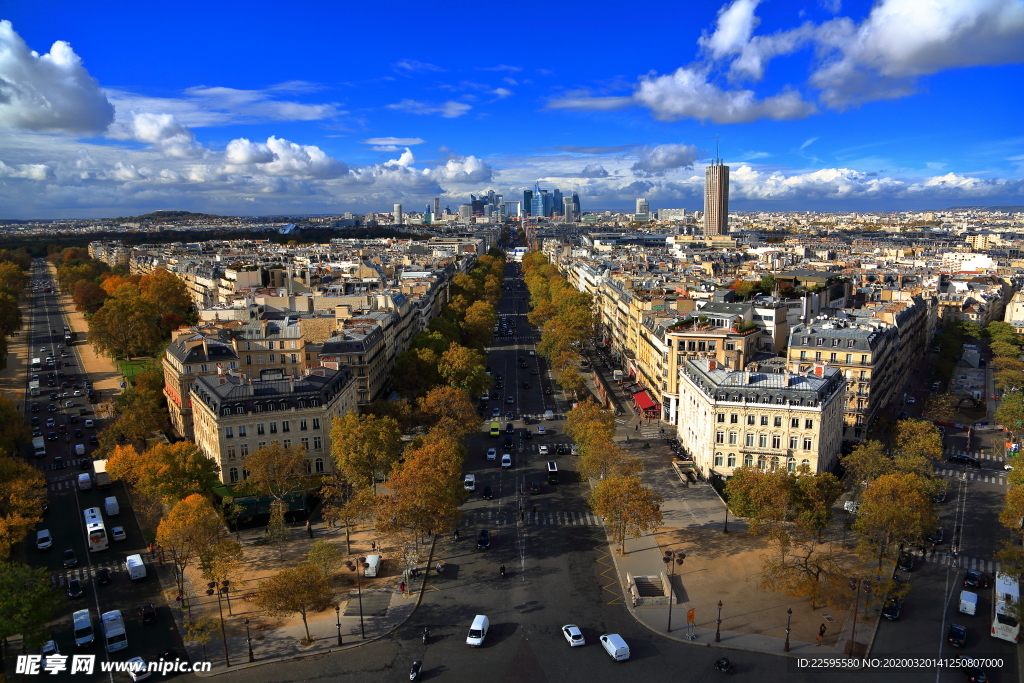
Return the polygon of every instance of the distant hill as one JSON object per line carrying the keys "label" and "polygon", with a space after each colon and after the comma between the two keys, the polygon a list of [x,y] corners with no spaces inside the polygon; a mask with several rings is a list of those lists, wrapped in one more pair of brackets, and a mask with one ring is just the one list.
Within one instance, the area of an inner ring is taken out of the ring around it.
{"label": "distant hill", "polygon": [[1007,205],[1005,206],[961,206],[944,209],[944,211],[956,211],[975,210],[998,211],[1013,213],[1024,212],[1024,206],[1018,205]]}
{"label": "distant hill", "polygon": [[222,216],[202,213],[195,213],[187,211],[178,211],[162,210],[134,217],[118,217],[116,221],[135,222],[146,220],[157,222],[170,221],[185,219],[193,219],[222,218]]}

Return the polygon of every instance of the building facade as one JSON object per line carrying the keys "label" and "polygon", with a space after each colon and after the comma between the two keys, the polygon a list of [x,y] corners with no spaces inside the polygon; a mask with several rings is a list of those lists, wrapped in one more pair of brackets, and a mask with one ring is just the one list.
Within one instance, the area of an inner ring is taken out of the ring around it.
{"label": "building facade", "polygon": [[730,167],[723,165],[720,159],[715,159],[712,164],[706,167],[704,201],[704,236],[726,235],[728,231],[729,175]]}

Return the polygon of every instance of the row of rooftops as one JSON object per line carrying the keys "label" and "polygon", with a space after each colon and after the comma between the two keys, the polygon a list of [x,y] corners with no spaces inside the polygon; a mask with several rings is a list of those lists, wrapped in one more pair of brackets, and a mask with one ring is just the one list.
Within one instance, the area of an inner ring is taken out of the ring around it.
{"label": "row of rooftops", "polygon": [[354,378],[348,367],[330,364],[334,367],[328,366],[313,368],[298,376],[284,376],[280,371],[264,370],[259,377],[252,377],[241,371],[229,370],[198,377],[190,389],[193,396],[219,415],[230,408],[230,414],[283,411],[316,407],[320,405],[325,405]]}

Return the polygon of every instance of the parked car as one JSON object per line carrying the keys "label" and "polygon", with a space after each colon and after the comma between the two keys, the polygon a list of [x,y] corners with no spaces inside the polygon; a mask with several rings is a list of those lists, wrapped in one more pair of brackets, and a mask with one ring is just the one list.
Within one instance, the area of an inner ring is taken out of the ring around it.
{"label": "parked car", "polygon": [[899,619],[901,609],[902,601],[899,597],[889,597],[886,601],[881,613],[884,618],[888,620],[894,621]]}
{"label": "parked car", "polygon": [[116,526],[111,529],[111,536],[114,541],[123,541],[127,538],[125,530],[121,526]]}
{"label": "parked car", "polygon": [[549,455],[549,450],[547,446],[546,445],[542,445],[540,446],[539,447],[539,455],[541,455],[545,456]]}

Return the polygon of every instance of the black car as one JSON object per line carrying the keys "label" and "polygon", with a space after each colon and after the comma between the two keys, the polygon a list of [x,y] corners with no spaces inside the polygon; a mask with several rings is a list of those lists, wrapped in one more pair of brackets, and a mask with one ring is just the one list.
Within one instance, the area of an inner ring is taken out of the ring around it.
{"label": "black car", "polygon": [[49,441],[56,441],[57,439],[57,433],[54,431],[49,431],[46,438]]}
{"label": "black car", "polygon": [[563,455],[567,453],[566,446],[560,443],[555,445],[555,454]]}
{"label": "black car", "polygon": [[980,461],[971,456],[963,454],[957,454],[948,458],[948,462],[960,463],[970,465],[971,467],[980,468]]}
{"label": "black car", "polygon": [[933,498],[933,502],[941,504],[945,501],[947,495],[945,491],[942,491]]}
{"label": "black car", "polygon": [[551,388],[549,387],[547,388],[545,388],[543,393],[546,395],[550,395],[553,393]]}
{"label": "black car", "polygon": [[540,482],[531,482],[529,485],[529,492],[531,495],[540,494]]}
{"label": "black car", "polygon": [[985,672],[981,667],[981,662],[976,659],[964,657],[958,657],[958,668],[963,672],[966,679],[971,683],[989,683],[990,680]]}
{"label": "black car", "polygon": [[904,552],[899,556],[897,564],[897,569],[901,571],[910,572],[914,570],[914,558],[910,553]]}
{"label": "black car", "polygon": [[488,530],[482,530],[478,536],[477,549],[482,550],[489,549],[490,545],[490,536]]}
{"label": "black car", "polygon": [[966,643],[967,632],[965,627],[957,624],[951,623],[948,628],[947,635],[947,639],[950,644],[955,647],[964,647]]}
{"label": "black car", "polygon": [[80,469],[85,471],[89,470],[92,466],[92,461],[89,457],[84,457],[79,460]]}
{"label": "black car", "polygon": [[513,434],[515,430],[513,423],[509,422],[506,426],[506,433],[509,434]]}
{"label": "black car", "polygon": [[898,620],[900,615],[902,600],[897,597],[889,597],[886,601],[881,613],[885,619],[893,621]]}
{"label": "black car", "polygon": [[532,440],[533,436],[533,435],[532,431],[528,429],[524,429],[522,433],[522,437],[527,440]]}
{"label": "black car", "polygon": [[74,436],[77,438],[81,438],[83,435],[82,429],[78,428],[74,430]]}
{"label": "black car", "polygon": [[982,589],[991,587],[991,580],[989,576],[978,570],[969,569],[965,573],[963,581],[963,586],[966,588]]}
{"label": "black car", "polygon": [[38,403],[32,403],[30,409],[31,412],[39,412],[40,408]]}
{"label": "black car", "polygon": [[39,424],[40,420],[38,416],[33,416],[30,421],[31,425],[35,426]]}
{"label": "black car", "polygon": [[97,570],[95,577],[95,581],[101,585],[105,585],[110,583],[110,574],[108,568],[101,568]]}
{"label": "black car", "polygon": [[53,464],[53,469],[63,469],[65,465],[62,456],[55,456]]}
{"label": "black car", "polygon": [[934,544],[942,544],[944,536],[944,531],[940,526],[928,539],[928,541]]}
{"label": "black car", "polygon": [[79,418],[75,415],[71,415],[69,418],[69,422],[73,424],[78,422]]}
{"label": "black car", "polygon": [[73,550],[69,549],[63,552],[63,566],[66,568],[72,568],[78,566],[78,561],[76,556]]}
{"label": "black car", "polygon": [[51,392],[49,395],[49,400],[53,401],[57,400],[58,396],[59,395],[55,392]]}
{"label": "black car", "polygon": [[83,590],[82,585],[79,579],[70,579],[67,586],[67,596],[72,599],[80,598],[83,594]]}
{"label": "black car", "polygon": [[98,437],[95,435],[90,435],[88,438],[90,444],[97,445],[98,443]]}
{"label": "black car", "polygon": [[530,389],[531,387],[530,382],[527,381],[523,383],[523,388],[526,389]]}
{"label": "black car", "polygon": [[492,492],[492,488],[489,486],[485,486],[482,491],[481,497],[487,500],[491,500],[493,496]]}
{"label": "black car", "polygon": [[143,624],[154,623],[157,619],[157,614],[155,609],[152,604],[144,604],[139,607],[139,613],[142,620]]}
{"label": "black car", "polygon": [[514,415],[513,411],[506,411],[506,419],[510,420],[514,419]]}

